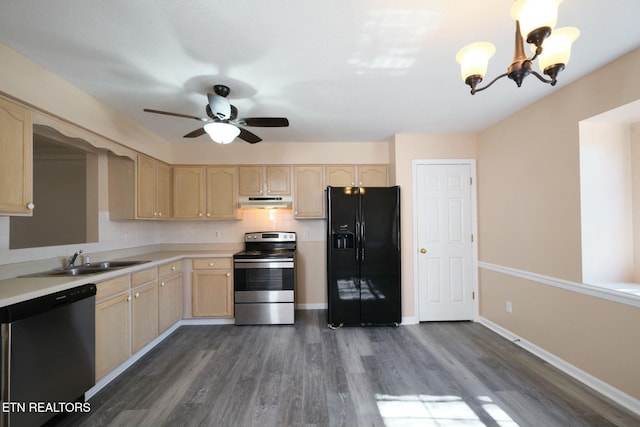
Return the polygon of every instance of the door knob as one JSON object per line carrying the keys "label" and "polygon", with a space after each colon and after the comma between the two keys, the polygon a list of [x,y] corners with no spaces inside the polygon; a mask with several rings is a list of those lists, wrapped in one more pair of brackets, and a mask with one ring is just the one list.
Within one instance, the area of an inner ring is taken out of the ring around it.
{"label": "door knob", "polygon": [[421,254],[423,254],[427,253],[427,250],[425,248],[421,248],[420,251]]}

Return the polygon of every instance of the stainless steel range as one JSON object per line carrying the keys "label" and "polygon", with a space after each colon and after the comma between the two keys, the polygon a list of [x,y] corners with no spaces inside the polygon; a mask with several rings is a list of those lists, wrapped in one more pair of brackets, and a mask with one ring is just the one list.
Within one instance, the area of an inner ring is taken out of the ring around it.
{"label": "stainless steel range", "polygon": [[245,251],[234,254],[234,297],[235,325],[276,324],[294,324],[295,291],[296,271],[295,265],[296,253],[296,232],[254,232],[245,234]]}

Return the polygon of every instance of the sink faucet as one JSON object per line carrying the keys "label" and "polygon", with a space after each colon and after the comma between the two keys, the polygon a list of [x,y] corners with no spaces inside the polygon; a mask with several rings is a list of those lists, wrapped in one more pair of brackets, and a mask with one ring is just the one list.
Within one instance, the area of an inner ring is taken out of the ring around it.
{"label": "sink faucet", "polygon": [[83,253],[83,250],[81,249],[77,251],[70,257],[68,265],[69,268],[74,267],[74,264],[79,254]]}

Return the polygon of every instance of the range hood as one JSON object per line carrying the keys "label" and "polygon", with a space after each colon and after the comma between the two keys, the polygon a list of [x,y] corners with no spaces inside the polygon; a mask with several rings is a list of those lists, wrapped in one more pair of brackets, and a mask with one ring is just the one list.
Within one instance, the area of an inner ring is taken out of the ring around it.
{"label": "range hood", "polygon": [[239,199],[239,208],[257,208],[272,209],[276,208],[287,209],[292,209],[292,196],[241,196]]}

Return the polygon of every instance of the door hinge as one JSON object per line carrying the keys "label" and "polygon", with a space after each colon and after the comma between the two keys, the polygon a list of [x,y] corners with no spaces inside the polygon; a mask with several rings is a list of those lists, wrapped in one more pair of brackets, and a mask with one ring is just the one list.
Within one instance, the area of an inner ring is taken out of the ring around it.
{"label": "door hinge", "polygon": [[472,300],[475,300],[475,291],[473,291],[472,294]]}
{"label": "door hinge", "polygon": [[474,240],[474,236],[475,235],[471,234],[471,241],[473,244]]}
{"label": "door hinge", "polygon": [[474,178],[470,177],[470,185],[473,185],[473,179]]}

